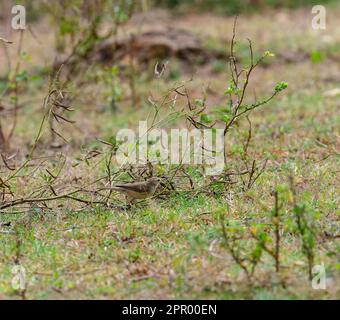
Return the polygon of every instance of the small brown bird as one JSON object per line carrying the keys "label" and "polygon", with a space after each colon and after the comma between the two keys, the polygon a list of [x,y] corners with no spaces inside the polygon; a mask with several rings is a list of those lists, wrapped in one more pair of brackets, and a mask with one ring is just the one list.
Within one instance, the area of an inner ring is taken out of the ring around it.
{"label": "small brown bird", "polygon": [[161,180],[161,179],[157,177],[153,177],[148,180],[143,182],[136,182],[130,183],[118,184],[112,187],[112,189],[120,192],[124,194],[125,194],[128,203],[130,204],[134,203],[137,199],[144,199],[152,196],[155,192]]}

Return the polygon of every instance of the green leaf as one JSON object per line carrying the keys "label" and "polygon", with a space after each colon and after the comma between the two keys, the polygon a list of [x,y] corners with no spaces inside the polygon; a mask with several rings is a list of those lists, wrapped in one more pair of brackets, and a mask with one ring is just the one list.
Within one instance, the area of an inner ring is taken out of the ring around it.
{"label": "green leaf", "polygon": [[325,60],[326,56],[324,52],[321,52],[316,50],[310,53],[312,54],[310,55],[312,63],[315,64],[317,64],[323,62]]}
{"label": "green leaf", "polygon": [[60,24],[59,31],[61,35],[74,34],[76,30],[77,24],[75,21],[65,20],[63,21],[61,21]]}
{"label": "green leaf", "polygon": [[203,113],[202,115],[201,113],[200,120],[202,123],[211,123],[212,121],[211,117],[207,114]]}
{"label": "green leaf", "polygon": [[115,65],[111,67],[111,73],[114,77],[115,76],[119,73],[119,69],[118,66]]}
{"label": "green leaf", "polygon": [[204,104],[204,100],[200,99],[195,99],[195,103],[198,107],[202,107]]}
{"label": "green leaf", "polygon": [[241,92],[241,89],[237,88],[232,82],[227,89],[226,88],[225,94],[237,94]]}
{"label": "green leaf", "polygon": [[31,62],[32,60],[32,56],[29,54],[25,52],[24,51],[21,55],[22,59],[28,62]]}
{"label": "green leaf", "polygon": [[232,116],[224,114],[223,116],[222,114],[221,120],[226,123],[228,123],[230,121],[231,117]]}
{"label": "green leaf", "polygon": [[23,70],[23,71],[17,74],[16,77],[16,81],[18,82],[26,80],[28,80],[28,72],[25,70]]}
{"label": "green leaf", "polygon": [[275,88],[275,92],[280,92],[284,90],[288,87],[288,83],[286,82],[280,82],[276,84]]}

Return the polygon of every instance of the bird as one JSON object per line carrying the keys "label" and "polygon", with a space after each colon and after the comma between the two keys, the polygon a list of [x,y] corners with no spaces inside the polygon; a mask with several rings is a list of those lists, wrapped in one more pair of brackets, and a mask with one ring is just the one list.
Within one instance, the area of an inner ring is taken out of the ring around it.
{"label": "bird", "polygon": [[152,177],[146,181],[140,182],[134,182],[121,184],[117,184],[113,186],[112,185],[112,189],[122,193],[125,194],[127,202],[131,204],[135,203],[137,199],[143,199],[151,197],[155,192],[161,180],[160,178],[156,177]]}

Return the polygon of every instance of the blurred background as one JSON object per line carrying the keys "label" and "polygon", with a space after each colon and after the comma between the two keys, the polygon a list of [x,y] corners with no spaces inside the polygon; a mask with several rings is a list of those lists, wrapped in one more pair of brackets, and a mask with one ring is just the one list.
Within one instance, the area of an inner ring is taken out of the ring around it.
{"label": "blurred background", "polygon": [[[255,74],[250,89],[258,95],[266,94],[275,85],[275,81],[289,81],[289,92],[296,94],[302,90],[315,94],[330,91],[339,81],[340,31],[338,25],[340,10],[339,1],[291,1],[262,0],[222,1],[174,0],[152,1],[75,0],[65,1],[19,1],[26,9],[26,29],[22,31],[11,28],[13,1],[1,0],[0,36],[14,42],[10,44],[2,43],[0,47],[0,90],[4,90],[0,101],[2,105],[1,116],[11,120],[2,122],[2,131],[14,131],[13,138],[23,140],[23,128],[19,125],[12,130],[10,122],[20,123],[29,117],[30,121],[26,123],[24,137],[32,138],[48,81],[62,67],[61,80],[70,92],[69,98],[76,110],[73,117],[86,112],[86,116],[77,119],[78,131],[66,132],[77,145],[81,142],[90,141],[99,134],[109,139],[116,130],[127,125],[134,125],[138,118],[144,118],[150,107],[150,96],[156,98],[177,82],[191,80],[188,84],[195,98],[201,98],[208,88],[207,101],[212,109],[223,105],[225,91],[229,81],[228,68],[229,50],[235,14],[239,15],[236,32],[238,40],[236,46],[239,64],[246,65],[249,61],[248,38],[252,40],[256,58],[268,51],[274,55],[266,59]],[[323,4],[326,9],[326,30],[316,30],[312,28],[313,4]],[[20,113],[13,110],[20,109]]]}

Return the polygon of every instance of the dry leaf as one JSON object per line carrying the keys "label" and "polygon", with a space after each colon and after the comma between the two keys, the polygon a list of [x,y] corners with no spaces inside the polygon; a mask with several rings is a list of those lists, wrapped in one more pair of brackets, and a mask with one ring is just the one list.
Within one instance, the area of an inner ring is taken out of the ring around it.
{"label": "dry leaf", "polygon": [[0,41],[1,41],[8,44],[12,44],[13,42],[4,38],[0,37]]}

